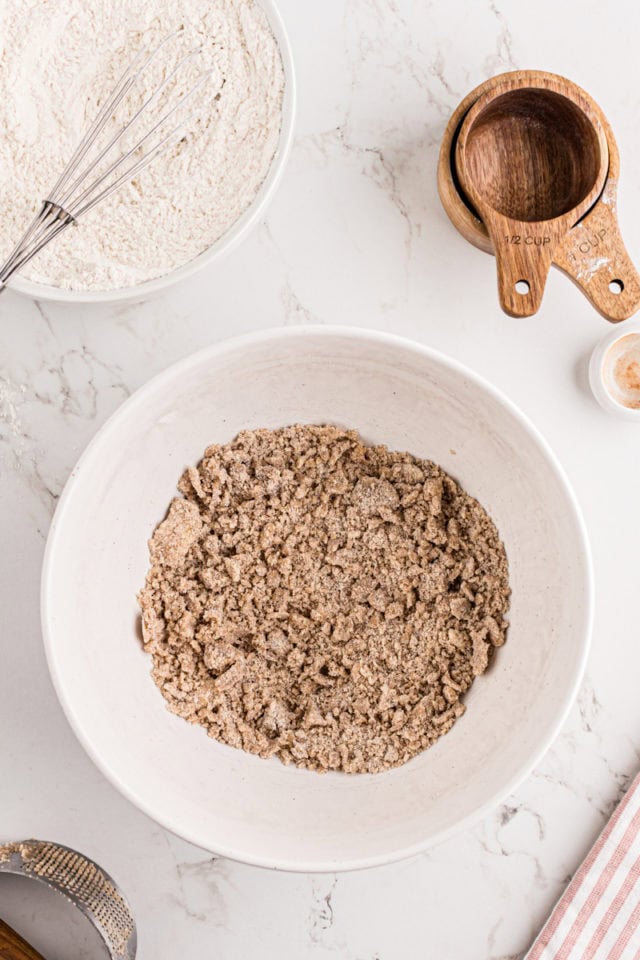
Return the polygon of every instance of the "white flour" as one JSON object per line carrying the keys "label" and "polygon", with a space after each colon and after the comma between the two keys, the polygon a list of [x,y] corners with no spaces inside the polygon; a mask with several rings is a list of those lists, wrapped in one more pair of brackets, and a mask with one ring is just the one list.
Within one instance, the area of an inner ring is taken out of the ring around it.
{"label": "white flour", "polygon": [[[138,178],[91,211],[78,225],[70,228],[22,272],[30,279],[78,290],[113,289],[136,284],[165,274],[195,257],[222,236],[251,204],[268,172],[279,141],[284,81],[281,57],[266,16],[253,0],[90,0],[0,0],[0,123],[0,259],[4,259],[59,176],[100,105],[140,48],[184,26],[186,36],[175,55],[202,44],[204,53],[180,72],[178,95],[191,87],[205,69],[215,70],[204,92],[206,106],[191,126],[185,140],[154,161]],[[147,76],[126,105],[126,117],[158,83],[158,73]],[[163,71],[173,64],[162,62]]]}

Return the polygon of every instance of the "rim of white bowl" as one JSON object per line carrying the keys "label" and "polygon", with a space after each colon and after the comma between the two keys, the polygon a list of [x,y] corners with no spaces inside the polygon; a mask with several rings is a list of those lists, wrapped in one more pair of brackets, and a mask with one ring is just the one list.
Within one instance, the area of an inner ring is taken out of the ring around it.
{"label": "rim of white bowl", "polygon": [[248,236],[263,217],[281,183],[291,151],[294,136],[297,99],[297,87],[292,46],[282,17],[274,0],[257,0],[267,16],[282,57],[285,79],[281,129],[278,147],[266,177],[252,203],[227,231],[210,247],[191,260],[167,274],[135,285],[112,290],[73,290],[28,280],[18,274],[9,282],[8,289],[38,301],[78,304],[101,304],[143,300],[154,296],[228,255]]}
{"label": "rim of white bowl", "polygon": [[[253,866],[296,873],[327,873],[352,871],[387,865],[419,854],[471,828],[507,799],[529,776],[542,759],[560,732],[577,697],[584,675],[591,645],[595,601],[593,563],[586,526],[576,495],[565,471],[548,442],[533,423],[506,394],[464,364],[436,349],[404,337],[370,329],[347,326],[315,324],[303,327],[277,327],[223,340],[184,358],[150,379],[117,409],[93,437],[72,470],[58,503],[49,532],[44,555],[41,583],[41,624],[45,653],[53,685],[64,713],[76,737],[96,766],[116,789],[136,807],[171,833],[215,855]],[[312,860],[298,861],[287,858],[265,858],[237,846],[230,846],[222,842],[212,851],[188,825],[157,814],[150,803],[140,798],[103,760],[85,735],[71,704],[66,699],[55,653],[55,643],[48,616],[51,572],[54,565],[58,534],[73,497],[77,477],[99,447],[103,438],[119,427],[121,420],[158,388],[203,362],[256,344],[280,339],[309,338],[318,336],[353,339],[399,347],[433,359],[467,378],[486,391],[507,409],[536,442],[548,459],[567,495],[581,542],[586,577],[582,633],[582,646],[574,679],[546,735],[537,750],[521,764],[510,780],[479,807],[464,818],[426,838],[399,848],[393,852],[342,860]]]}

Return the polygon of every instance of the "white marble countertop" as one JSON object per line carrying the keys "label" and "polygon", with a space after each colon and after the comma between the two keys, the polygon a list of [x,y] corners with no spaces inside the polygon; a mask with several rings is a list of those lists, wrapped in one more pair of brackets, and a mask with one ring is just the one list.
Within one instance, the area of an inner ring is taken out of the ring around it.
{"label": "white marble countertop", "polygon": [[[639,647],[637,630],[640,428],[602,413],[588,392],[585,360],[608,327],[565,277],[552,274],[540,315],[526,321],[509,320],[498,309],[493,261],[464,242],[448,223],[438,201],[435,179],[438,146],[448,114],[470,88],[497,71],[529,66],[564,73],[588,89],[608,113],[623,156],[620,213],[627,246],[640,261],[640,93],[637,81],[637,6],[618,0],[605,7],[590,0],[525,4],[512,0],[322,0],[280,0],[297,59],[300,95],[297,139],[287,175],[266,221],[228,260],[157,300],[109,309],[34,303],[9,292],[0,300],[0,664],[0,837],[57,839],[95,857],[122,884],[137,913],[142,960],[213,957],[228,960],[415,960],[516,960],[523,953],[640,763]],[[314,877],[274,874],[219,860],[168,835],[121,797],[94,768],[67,725],[50,684],[41,643],[38,602],[40,566],[50,517],[74,462],[95,431],[131,391],[174,361],[227,335],[275,325],[312,322],[371,326],[415,338],[448,352],[503,388],[542,430],[566,467],[585,514],[593,545],[597,587],[595,637],[587,678],[565,729],[536,771],[508,802],[474,829],[411,861],[358,874]],[[0,913],[31,936],[52,960],[100,956],[82,921],[58,918],[47,896],[26,897],[23,883],[1,881]]]}

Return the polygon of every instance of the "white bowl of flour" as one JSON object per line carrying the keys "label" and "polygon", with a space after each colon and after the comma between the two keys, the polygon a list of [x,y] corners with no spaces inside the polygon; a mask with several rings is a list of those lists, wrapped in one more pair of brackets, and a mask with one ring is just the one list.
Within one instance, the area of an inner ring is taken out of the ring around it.
{"label": "white bowl of flour", "polygon": [[[273,0],[184,0],[178,6],[171,0],[129,0],[125,5],[104,0],[54,2],[15,0],[3,21],[3,69],[0,75],[0,116],[5,134],[0,145],[0,261],[6,257],[68,161],[98,108],[136,52],[183,27],[186,47],[202,46],[202,54],[179,75],[187,90],[205,70],[212,70],[207,106],[187,132],[187,137],[51,244],[11,282],[11,288],[34,298],[74,302],[102,302],[145,298],[191,275],[231,251],[262,217],[281,180],[293,136],[295,89],[293,63],[286,31]],[[143,77],[133,96],[143,99],[154,79]]]}
{"label": "white bowl of flour", "polygon": [[[42,613],[46,652],[56,690],[73,729],[98,767],[125,796],[168,829],[209,851],[243,861],[286,870],[335,871],[375,865],[417,853],[473,823],[510,794],[538,762],[563,723],[580,683],[588,650],[593,603],[589,548],[575,497],[554,455],[529,421],[501,394],[465,367],[426,347],[374,331],[315,326],[268,331],[214,346],[164,371],[121,407],[97,435],[72,474],[54,517],[43,568]],[[150,676],[151,664],[141,645],[137,596],[149,567],[147,540],[163,517],[185,467],[197,463],[208,443],[227,443],[241,430],[294,424],[330,424],[359,430],[365,441],[436,461],[488,510],[505,544],[512,590],[507,641],[465,696],[466,712],[436,744],[397,768],[374,774],[319,773],[246,753],[208,737],[204,729],[173,714]]]}

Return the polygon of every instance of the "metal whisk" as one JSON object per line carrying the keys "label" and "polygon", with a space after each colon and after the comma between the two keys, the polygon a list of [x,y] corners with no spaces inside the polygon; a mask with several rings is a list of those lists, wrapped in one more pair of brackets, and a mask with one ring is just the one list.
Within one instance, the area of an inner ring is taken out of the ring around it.
{"label": "metal whisk", "polygon": [[[205,71],[191,89],[174,103],[131,148],[123,149],[123,138],[158,99],[183,66],[201,52],[201,48],[193,49],[183,56],[154,91],[131,117],[92,158],[91,153],[106,125],[120,104],[135,85],[141,75],[169,42],[181,35],[181,30],[166,37],[154,49],[145,48],[139,51],[102,107],[39,211],[6,261],[0,268],[0,293],[4,289],[12,275],[21,269],[48,244],[95,206],[133,178],[157,157],[169,149],[184,136],[186,126],[198,111],[191,113],[171,127],[170,121],[205,83],[213,71]],[[104,161],[107,165],[103,171],[100,166]],[[114,160],[109,156],[118,151]]]}

